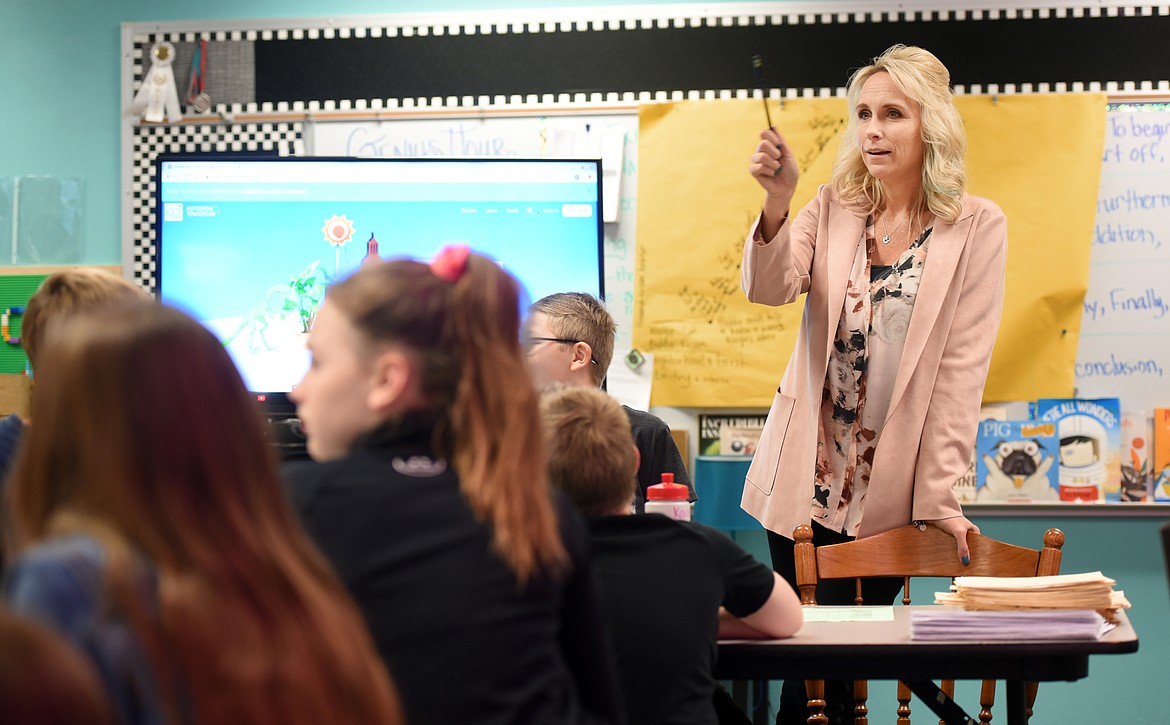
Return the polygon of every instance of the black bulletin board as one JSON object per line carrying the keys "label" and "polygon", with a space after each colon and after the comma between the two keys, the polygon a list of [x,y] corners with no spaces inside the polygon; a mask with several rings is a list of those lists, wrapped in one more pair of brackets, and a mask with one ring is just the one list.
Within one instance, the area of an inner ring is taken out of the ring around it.
{"label": "black bulletin board", "polygon": [[906,19],[829,22],[663,27],[644,20],[619,29],[581,30],[579,23],[551,32],[525,32],[517,25],[501,33],[258,41],[255,46],[256,101],[261,102],[531,94],[596,93],[745,88],[753,82],[748,58],[756,52],[764,58],[768,83],[785,88],[833,88],[844,85],[846,69],[858,67],[895,42],[929,48],[950,68],[953,83],[960,85],[1067,83],[1119,80],[1152,81],[1170,78],[1170,54],[1165,53],[1165,41],[1170,35],[1170,17],[1150,14],[1127,16],[1002,18],[994,20]]}

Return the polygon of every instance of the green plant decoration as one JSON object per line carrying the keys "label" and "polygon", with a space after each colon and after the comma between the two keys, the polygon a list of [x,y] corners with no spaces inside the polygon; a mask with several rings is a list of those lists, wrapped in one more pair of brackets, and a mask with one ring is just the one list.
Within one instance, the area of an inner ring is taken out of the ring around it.
{"label": "green plant decoration", "polygon": [[329,281],[327,273],[320,268],[320,260],[313,262],[288,282],[269,287],[262,303],[245,314],[239,324],[223,342],[226,347],[243,333],[247,332],[249,349],[254,352],[262,345],[267,350],[276,349],[265,337],[265,331],[270,325],[283,320],[294,313],[299,321],[301,332],[306,333],[310,330]]}

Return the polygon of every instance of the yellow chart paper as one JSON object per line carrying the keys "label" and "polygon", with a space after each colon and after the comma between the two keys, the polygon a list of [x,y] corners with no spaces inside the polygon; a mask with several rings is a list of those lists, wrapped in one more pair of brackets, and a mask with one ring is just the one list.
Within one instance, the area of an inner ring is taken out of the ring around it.
{"label": "yellow chart paper", "polygon": [[[739,287],[739,268],[743,241],[762,201],[762,191],[746,171],[764,121],[760,99],[686,102],[645,106],[640,112],[640,142],[634,344],[656,355],[652,404],[691,407],[766,407],[771,401],[794,344],[804,301],[780,309],[748,304]],[[1101,93],[958,98],[958,106],[968,127],[969,191],[997,201],[1009,218],[1009,255],[1005,311],[984,398],[989,401],[1071,395],[1082,303],[1088,279],[1088,264],[1104,134],[1106,97]],[[847,113],[844,98],[771,101],[772,118],[800,159],[801,177],[792,212],[799,210],[829,178]]]}

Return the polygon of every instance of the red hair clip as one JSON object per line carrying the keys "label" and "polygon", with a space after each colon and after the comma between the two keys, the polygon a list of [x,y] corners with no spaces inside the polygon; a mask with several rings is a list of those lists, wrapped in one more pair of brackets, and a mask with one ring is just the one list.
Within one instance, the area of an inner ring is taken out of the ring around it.
{"label": "red hair clip", "polygon": [[451,283],[458,281],[466,270],[470,250],[467,245],[449,245],[441,249],[430,265],[432,273],[444,280]]}

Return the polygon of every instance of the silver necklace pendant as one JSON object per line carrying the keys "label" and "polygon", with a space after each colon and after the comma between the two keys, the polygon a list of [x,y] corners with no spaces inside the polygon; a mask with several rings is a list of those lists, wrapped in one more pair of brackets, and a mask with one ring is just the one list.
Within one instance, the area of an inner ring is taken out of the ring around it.
{"label": "silver necklace pendant", "polygon": [[882,236],[882,243],[887,245],[891,242],[892,234],[896,233],[909,218],[909,212],[907,212],[899,223],[891,230],[887,228],[887,233]]}

